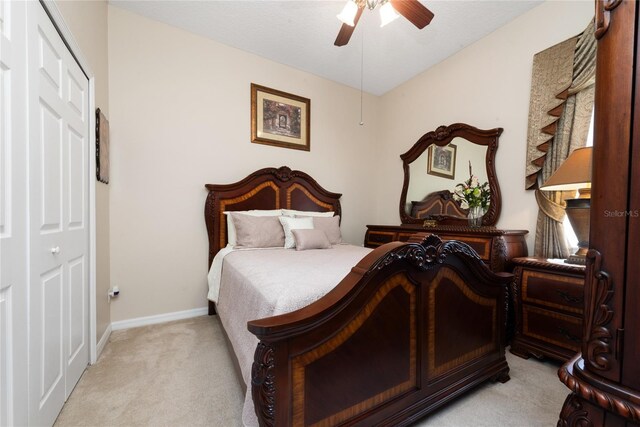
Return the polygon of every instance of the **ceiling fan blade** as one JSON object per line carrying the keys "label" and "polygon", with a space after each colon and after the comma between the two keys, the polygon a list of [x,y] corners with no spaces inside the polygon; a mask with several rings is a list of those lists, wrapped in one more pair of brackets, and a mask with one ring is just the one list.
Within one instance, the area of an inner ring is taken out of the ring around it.
{"label": "ceiling fan blade", "polygon": [[434,14],[417,0],[390,0],[394,9],[412,23],[418,28],[421,29],[430,23],[434,16]]}
{"label": "ceiling fan blade", "polygon": [[349,41],[354,30],[362,14],[364,8],[360,7],[357,12],[354,18],[354,26],[346,25],[348,24],[343,24],[334,43],[335,46],[342,46],[346,45]]}

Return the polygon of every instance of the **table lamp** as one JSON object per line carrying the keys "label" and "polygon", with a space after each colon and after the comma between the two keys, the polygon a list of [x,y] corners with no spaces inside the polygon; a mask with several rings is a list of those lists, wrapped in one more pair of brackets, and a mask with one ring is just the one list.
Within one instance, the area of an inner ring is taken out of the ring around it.
{"label": "table lamp", "polygon": [[568,263],[585,265],[586,261],[585,257],[588,250],[589,242],[590,207],[592,156],[592,147],[576,148],[565,161],[539,189],[546,191],[557,191],[578,190],[579,197],[566,200],[566,213],[570,223],[578,239],[578,250],[564,261]]}

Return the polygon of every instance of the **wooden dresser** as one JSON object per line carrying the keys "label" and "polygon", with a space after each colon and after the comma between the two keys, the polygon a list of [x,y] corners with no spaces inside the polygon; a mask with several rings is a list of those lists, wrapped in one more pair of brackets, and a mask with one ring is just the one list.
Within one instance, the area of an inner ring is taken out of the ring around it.
{"label": "wooden dresser", "polygon": [[579,351],[582,341],[585,266],[567,264],[560,260],[549,260],[542,258],[513,258],[515,281],[512,285],[512,293],[515,309],[515,334],[511,343],[510,352],[526,359],[531,355],[539,358],[546,356],[565,362]]}
{"label": "wooden dresser", "polygon": [[367,231],[365,237],[364,246],[374,248],[393,241],[408,241],[410,236],[418,232],[429,232],[437,235],[444,240],[458,240],[468,244],[479,254],[481,258],[493,272],[511,271],[512,267],[510,263],[512,258],[528,256],[528,250],[524,236],[529,232],[525,230],[502,230],[491,227],[485,227],[473,228],[465,226],[451,225],[441,225],[433,227],[424,227],[418,224],[403,224],[394,226],[386,225],[367,225]]}

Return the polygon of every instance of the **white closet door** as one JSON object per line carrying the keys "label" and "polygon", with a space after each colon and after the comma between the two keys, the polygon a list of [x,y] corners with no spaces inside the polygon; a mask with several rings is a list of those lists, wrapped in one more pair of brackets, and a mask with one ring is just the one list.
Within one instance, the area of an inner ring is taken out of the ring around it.
{"label": "white closet door", "polygon": [[0,1],[0,286],[0,426],[26,425],[28,410],[27,399],[28,379],[27,294],[27,170],[26,119],[26,87],[25,10],[24,3]]}
{"label": "white closet door", "polygon": [[28,26],[29,96],[29,179],[31,264],[30,269],[30,370],[29,375],[30,425],[51,425],[88,363],[88,274],[89,270],[88,243],[88,157],[89,153],[88,82],[39,3],[29,1]]}

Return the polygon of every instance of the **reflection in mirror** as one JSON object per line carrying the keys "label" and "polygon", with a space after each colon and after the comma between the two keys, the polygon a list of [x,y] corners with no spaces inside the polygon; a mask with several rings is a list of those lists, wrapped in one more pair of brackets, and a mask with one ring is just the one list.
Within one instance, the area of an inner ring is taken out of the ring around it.
{"label": "reflection in mirror", "polygon": [[[453,147],[453,150],[443,150],[439,147],[432,145],[410,164],[410,181],[406,197],[405,212],[410,216],[423,219],[428,215],[437,213],[428,207],[421,209],[414,209],[431,194],[445,190],[452,194],[455,186],[469,178],[469,164],[472,165],[473,174],[477,176],[481,184],[488,181],[485,163],[487,147],[475,144],[462,138],[458,137],[442,148]],[[454,216],[466,217],[466,212],[450,205],[448,212],[437,212]],[[440,168],[452,173],[450,174],[437,172]],[[455,155],[447,155],[452,153],[455,149]]]}
{"label": "reflection in mirror", "polygon": [[482,225],[489,226],[496,224],[500,211],[500,192],[495,171],[495,156],[499,137],[502,132],[501,128],[482,130],[466,124],[458,123],[448,126],[440,126],[436,130],[425,134],[405,153],[401,155],[405,176],[400,203],[400,215],[402,223],[422,223],[425,219],[436,220],[439,225],[466,225],[468,211],[460,207],[460,203],[453,200],[453,191],[457,185],[469,179],[469,168],[471,164],[473,175],[477,176],[480,184],[488,182],[491,195],[491,202],[482,220]]}

